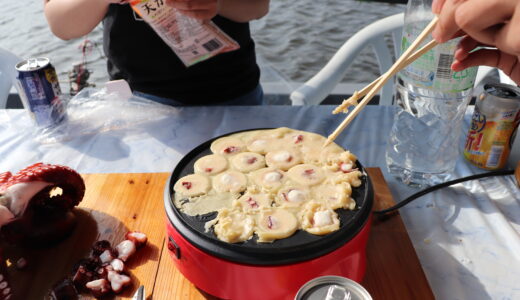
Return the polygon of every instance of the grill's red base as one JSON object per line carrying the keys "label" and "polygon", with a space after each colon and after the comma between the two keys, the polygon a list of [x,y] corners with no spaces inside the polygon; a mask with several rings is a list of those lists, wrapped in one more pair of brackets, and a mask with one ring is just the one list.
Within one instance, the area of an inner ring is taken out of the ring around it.
{"label": "grill's red base", "polygon": [[178,270],[197,287],[214,296],[225,299],[240,300],[257,300],[274,299],[287,300],[292,299],[303,284],[316,277],[327,275],[335,275],[347,277],[358,282],[362,280],[366,267],[366,247],[371,221],[371,215],[359,233],[344,245],[332,252],[314,259],[293,264],[274,266],[261,266],[240,264],[215,257],[202,251],[194,246],[180,235],[169,221],[167,227],[168,235],[173,241],[167,241],[169,251]]}

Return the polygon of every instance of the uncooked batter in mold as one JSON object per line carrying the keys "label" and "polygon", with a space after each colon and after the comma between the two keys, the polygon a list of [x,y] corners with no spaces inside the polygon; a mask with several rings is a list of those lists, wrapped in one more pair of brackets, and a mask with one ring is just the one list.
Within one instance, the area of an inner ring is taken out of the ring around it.
{"label": "uncooked batter in mold", "polygon": [[179,179],[174,186],[174,203],[178,209],[188,215],[195,216],[217,211],[217,217],[205,225],[207,230],[213,228],[216,235],[220,240],[231,243],[243,242],[257,235],[257,242],[264,243],[288,237],[298,230],[304,230],[313,235],[324,235],[339,229],[340,221],[336,212],[339,209],[354,210],[357,204],[351,197],[352,188],[360,186],[362,173],[355,168],[356,156],[333,143],[324,148],[325,137],[317,134],[286,128],[250,131],[235,134],[215,140],[210,147],[213,154],[199,158],[194,165],[195,173]]}

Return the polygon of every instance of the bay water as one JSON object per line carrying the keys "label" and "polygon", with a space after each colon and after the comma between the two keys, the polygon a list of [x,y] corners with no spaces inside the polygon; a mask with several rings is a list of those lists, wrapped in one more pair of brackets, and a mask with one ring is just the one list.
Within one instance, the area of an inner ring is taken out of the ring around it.
{"label": "bay water", "polygon": [[[292,82],[302,82],[310,78],[323,67],[336,51],[346,40],[363,27],[381,18],[404,11],[405,5],[347,0],[325,0],[321,1],[305,0],[273,0],[270,4],[270,11],[263,19],[251,21],[251,31],[256,43],[259,62],[262,69],[262,82],[286,82],[289,89],[296,88]],[[69,90],[68,72],[72,70],[73,65],[85,59],[91,75],[88,81],[98,87],[108,80],[106,61],[102,47],[102,24],[86,36],[81,38],[65,41],[55,37],[49,29],[43,13],[43,1],[26,0],[12,1],[3,0],[0,6],[0,47],[10,51],[24,59],[41,56],[48,57],[56,68],[63,92]],[[378,64],[370,48],[359,56],[342,82],[359,83],[368,83],[378,77]],[[86,42],[91,46],[83,57],[81,45]]]}

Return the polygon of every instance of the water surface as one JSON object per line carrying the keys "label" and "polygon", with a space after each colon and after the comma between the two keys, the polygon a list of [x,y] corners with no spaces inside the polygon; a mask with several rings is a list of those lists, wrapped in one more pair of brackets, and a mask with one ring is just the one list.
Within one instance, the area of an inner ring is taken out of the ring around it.
{"label": "water surface", "polygon": [[[252,32],[257,45],[257,51],[263,72],[262,81],[267,82],[279,81],[300,82],[307,80],[324,66],[338,48],[353,34],[371,22],[404,10],[404,5],[364,2],[349,0],[300,0],[296,1],[286,0],[272,0],[270,6],[270,13],[265,17],[252,23]],[[67,41],[60,40],[51,33],[44,18],[42,1],[21,0],[19,1],[4,1],[0,7],[2,18],[0,22],[0,46],[24,58],[43,56],[50,58],[58,73],[63,91],[69,90],[68,73],[74,64],[84,60],[80,45],[88,40],[93,47],[85,54],[91,74],[89,81],[99,86],[108,80],[102,46],[102,30],[101,25],[86,37]],[[365,50],[352,66],[343,81],[348,82],[369,82],[376,78],[378,73],[377,63],[370,50]]]}

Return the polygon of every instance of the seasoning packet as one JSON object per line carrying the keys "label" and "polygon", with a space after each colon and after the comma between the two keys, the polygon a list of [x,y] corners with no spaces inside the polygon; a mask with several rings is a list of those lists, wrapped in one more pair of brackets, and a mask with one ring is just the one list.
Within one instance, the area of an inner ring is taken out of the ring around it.
{"label": "seasoning packet", "polygon": [[149,24],[152,28],[175,53],[179,58],[187,67],[215,56],[219,54],[239,49],[239,44],[219,28],[215,23],[210,20],[203,21],[183,15],[174,8],[167,5],[164,0],[131,0],[130,4],[133,10],[145,21]]}

